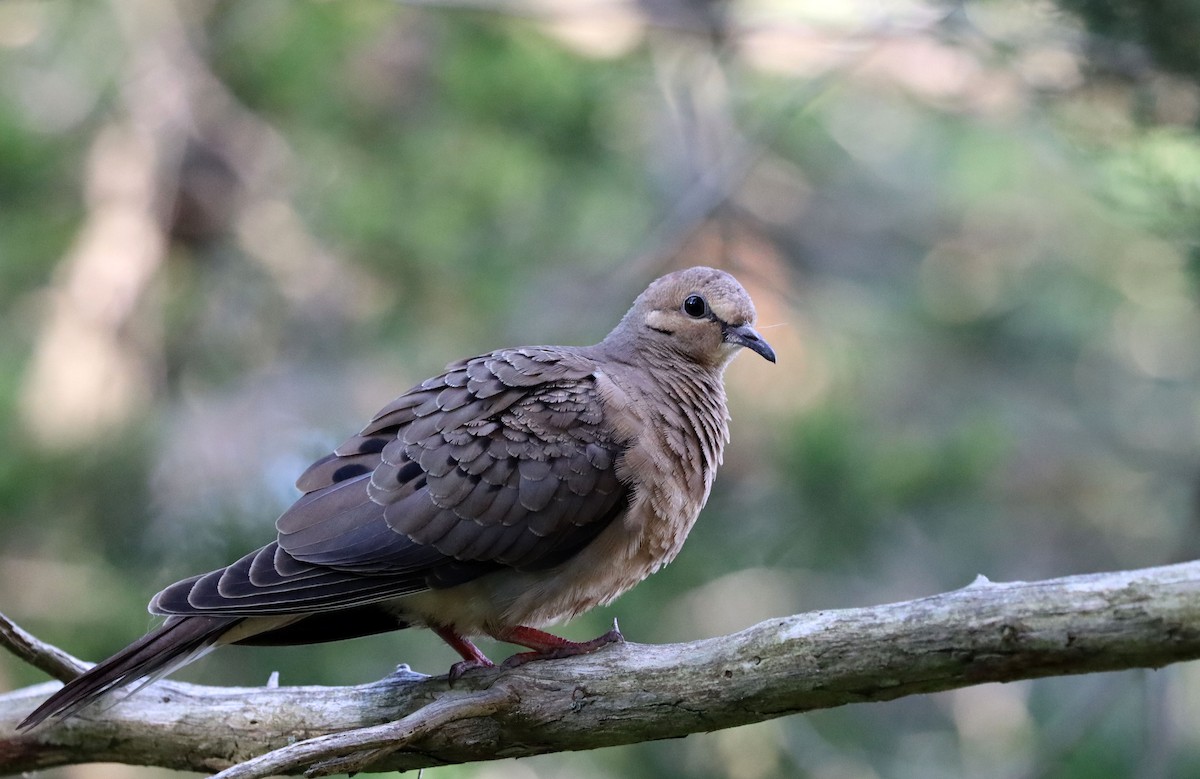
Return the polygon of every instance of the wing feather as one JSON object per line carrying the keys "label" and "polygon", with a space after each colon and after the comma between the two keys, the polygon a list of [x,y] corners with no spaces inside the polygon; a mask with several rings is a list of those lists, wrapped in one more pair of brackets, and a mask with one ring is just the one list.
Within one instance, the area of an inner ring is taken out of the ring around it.
{"label": "wing feather", "polygon": [[538,347],[497,352],[451,365],[444,374],[423,382],[381,410],[361,432],[309,467],[296,483],[307,493],[277,520],[278,540],[223,569],[176,583],[155,597],[151,610],[169,614],[256,615],[350,608],[427,589],[454,586],[505,566],[532,570],[555,566],[574,554],[626,508],[630,487],[618,479],[616,465],[626,445],[606,424],[591,362],[581,350]]}

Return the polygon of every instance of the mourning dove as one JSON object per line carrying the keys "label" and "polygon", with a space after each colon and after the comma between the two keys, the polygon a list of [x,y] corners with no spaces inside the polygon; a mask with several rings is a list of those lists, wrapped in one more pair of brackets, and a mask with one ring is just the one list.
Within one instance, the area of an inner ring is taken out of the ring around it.
{"label": "mourning dove", "polygon": [[622,638],[616,629],[589,642],[571,642],[538,629],[610,602],[675,557],[707,498],[729,434],[722,371],[743,346],[774,363],[774,351],[754,329],[755,311],[750,297],[732,275],[698,266],[654,280],[604,341],[589,347],[541,346],[505,349],[454,363],[385,406],[362,431],[306,470],[296,483],[304,495],[277,519],[277,540],[222,569],[174,583],[152,598],[150,612],[168,616],[163,625],[67,684],[25,719],[22,728],[75,711],[110,691],[144,677],[159,678],[217,645],[274,645],[324,642],[416,626],[429,627],[463,656],[450,675],[493,664],[468,638],[482,634],[530,649],[505,664],[585,653]]}

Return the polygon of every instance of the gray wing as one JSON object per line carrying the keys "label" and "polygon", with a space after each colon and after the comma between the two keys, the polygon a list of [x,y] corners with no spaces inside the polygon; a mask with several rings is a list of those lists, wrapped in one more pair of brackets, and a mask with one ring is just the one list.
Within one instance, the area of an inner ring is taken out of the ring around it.
{"label": "gray wing", "polygon": [[341,609],[434,588],[453,586],[506,567],[532,571],[555,566],[575,554],[626,508],[630,487],[616,477],[616,464],[624,446],[606,425],[591,363],[572,350],[536,347],[501,351],[451,365],[446,372],[410,390],[381,411],[362,432],[313,465],[296,482],[305,495],[277,520],[278,540],[223,569],[176,583],[155,597],[150,608],[158,613],[260,615]]}

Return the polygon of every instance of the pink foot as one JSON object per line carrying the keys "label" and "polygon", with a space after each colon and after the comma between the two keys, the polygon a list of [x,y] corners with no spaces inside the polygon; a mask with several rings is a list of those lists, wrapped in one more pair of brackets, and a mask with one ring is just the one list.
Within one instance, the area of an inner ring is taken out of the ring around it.
{"label": "pink foot", "polygon": [[450,686],[467,672],[479,668],[489,668],[494,667],[494,663],[468,639],[447,626],[431,626],[432,630],[465,659],[453,665],[448,672],[448,682]]}
{"label": "pink foot", "polygon": [[614,627],[605,634],[585,642],[574,642],[530,627],[520,626],[492,633],[493,637],[499,640],[527,647],[535,651],[516,653],[503,662],[502,668],[514,668],[534,660],[557,659],[590,653],[610,644],[617,643],[624,643],[624,638],[614,622]]}

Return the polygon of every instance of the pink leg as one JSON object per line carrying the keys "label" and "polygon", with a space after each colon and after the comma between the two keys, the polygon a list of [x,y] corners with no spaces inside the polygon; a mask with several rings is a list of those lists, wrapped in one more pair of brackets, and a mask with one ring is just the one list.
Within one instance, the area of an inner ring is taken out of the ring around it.
{"label": "pink leg", "polygon": [[449,670],[448,678],[451,685],[467,671],[477,668],[487,668],[494,667],[494,663],[476,646],[468,639],[447,626],[441,626],[433,625],[431,629],[465,659],[455,664]]}
{"label": "pink leg", "polygon": [[503,663],[504,668],[512,668],[533,660],[562,658],[589,653],[613,643],[624,643],[624,638],[614,621],[614,627],[606,633],[594,639],[584,642],[574,642],[534,628],[523,626],[499,629],[490,633],[492,637],[505,642],[527,647],[535,651],[514,654]]}

